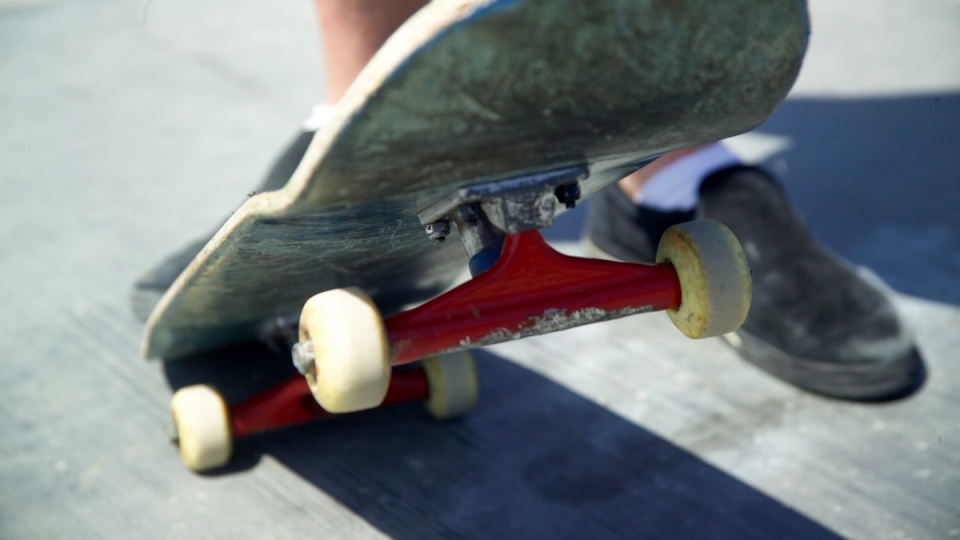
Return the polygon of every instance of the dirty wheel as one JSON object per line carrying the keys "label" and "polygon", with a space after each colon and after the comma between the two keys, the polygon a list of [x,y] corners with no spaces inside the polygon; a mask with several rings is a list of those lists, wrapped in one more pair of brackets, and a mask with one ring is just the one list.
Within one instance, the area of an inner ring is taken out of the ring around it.
{"label": "dirty wheel", "polygon": [[716,221],[703,220],[680,224],[669,228],[661,239],[656,258],[657,262],[668,262],[674,266],[680,282],[682,299],[679,307],[668,311],[669,316],[677,328],[687,336],[695,339],[716,336],[735,331],[743,324],[750,306],[751,296],[750,269],[744,253],[737,239],[727,227]]}
{"label": "dirty wheel", "polygon": [[350,288],[327,291],[311,298],[305,305],[301,314],[299,328],[300,350],[309,352],[313,363],[305,371],[306,379],[315,398],[325,410],[335,413],[351,412],[376,407],[383,402],[388,388],[391,373],[388,338],[380,313],[368,295],[359,289]]}
{"label": "dirty wheel", "polygon": [[220,394],[211,387],[203,385],[183,387],[175,393],[171,402],[171,408],[181,460],[192,471],[201,472],[220,467],[228,463],[232,454],[232,446],[230,420],[227,406]]}

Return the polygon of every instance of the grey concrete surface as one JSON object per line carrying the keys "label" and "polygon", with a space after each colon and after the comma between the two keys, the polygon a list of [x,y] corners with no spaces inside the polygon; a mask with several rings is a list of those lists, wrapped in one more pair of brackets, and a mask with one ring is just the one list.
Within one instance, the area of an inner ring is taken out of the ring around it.
{"label": "grey concrete surface", "polygon": [[[249,347],[192,367],[146,363],[138,355],[140,327],[127,313],[127,290],[137,274],[183,243],[211,231],[242,201],[322,92],[322,65],[311,8],[307,2],[0,0],[0,359],[0,538],[371,538],[375,537],[940,538],[960,537],[960,371],[956,362],[960,341],[960,186],[960,0],[812,2],[812,47],[795,93],[773,118],[737,147],[777,170],[813,228],[827,244],[856,263],[867,264],[897,290],[897,301],[925,356],[930,373],[926,386],[912,399],[884,405],[850,405],[808,396],[747,366],[717,341],[685,342],[658,316],[639,317],[500,346],[479,356],[483,396],[477,413],[459,423],[435,424],[414,404],[263,436],[239,445],[236,465],[221,475],[197,476],[184,471],[162,432],[171,388],[196,380],[217,380],[237,395],[284,372]],[[563,246],[576,237],[582,213],[574,211],[549,234]]]}

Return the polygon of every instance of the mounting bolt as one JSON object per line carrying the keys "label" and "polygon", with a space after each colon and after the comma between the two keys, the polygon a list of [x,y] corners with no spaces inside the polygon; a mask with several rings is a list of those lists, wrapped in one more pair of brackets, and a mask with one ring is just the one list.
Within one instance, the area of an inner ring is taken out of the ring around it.
{"label": "mounting bolt", "polygon": [[307,341],[303,342],[299,342],[293,345],[291,353],[294,365],[300,374],[305,376],[309,373],[315,370],[315,361],[316,357],[312,341]]}
{"label": "mounting bolt", "polygon": [[446,237],[450,232],[450,223],[446,221],[439,221],[426,225],[425,229],[428,237],[437,242],[441,243],[445,241]]}
{"label": "mounting bolt", "polygon": [[559,202],[565,205],[567,209],[571,209],[575,208],[577,202],[581,196],[581,192],[579,184],[570,184],[561,186],[555,189],[555,194]]}

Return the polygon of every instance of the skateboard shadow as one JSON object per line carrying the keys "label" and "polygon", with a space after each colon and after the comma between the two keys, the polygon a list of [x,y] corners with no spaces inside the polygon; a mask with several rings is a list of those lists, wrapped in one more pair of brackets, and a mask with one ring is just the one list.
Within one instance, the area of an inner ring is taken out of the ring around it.
{"label": "skateboard shadow", "polygon": [[[770,119],[753,133],[784,138],[788,146],[761,162],[779,177],[817,237],[851,262],[870,268],[893,288],[906,294],[960,306],[960,287],[955,276],[960,275],[960,214],[955,207],[960,194],[957,172],[960,168],[960,94],[860,99],[788,99]],[[583,207],[562,216],[545,236],[554,240],[578,240],[585,215]]]}
{"label": "skateboard shadow", "polygon": [[[732,538],[839,538],[833,532],[682,449],[544,377],[481,350],[476,354],[481,380],[481,399],[476,411],[465,419],[442,423],[431,420],[419,403],[405,404],[267,434],[242,441],[228,473],[254,466],[264,452],[269,454],[384,533],[395,538]],[[203,362],[168,363],[167,370],[171,386],[214,381],[229,398],[239,398],[246,379],[227,375],[219,363],[243,361],[239,348],[198,368]],[[279,362],[250,376],[261,384],[281,375]],[[243,367],[234,363],[232,374],[244,373]]]}

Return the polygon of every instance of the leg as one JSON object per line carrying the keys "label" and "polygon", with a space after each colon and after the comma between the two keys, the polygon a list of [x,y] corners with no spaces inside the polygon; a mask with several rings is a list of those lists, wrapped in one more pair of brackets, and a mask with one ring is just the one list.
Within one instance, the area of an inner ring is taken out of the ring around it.
{"label": "leg", "polygon": [[622,180],[618,184],[621,190],[632,200],[637,200],[642,193],[644,186],[660,172],[668,166],[677,162],[686,157],[692,156],[709,145],[703,145],[694,147],[677,150],[662,156],[652,163],[633,173]]}
{"label": "leg", "polygon": [[327,75],[327,103],[336,103],[370,59],[396,29],[414,13],[426,4],[427,0],[315,0]]}

